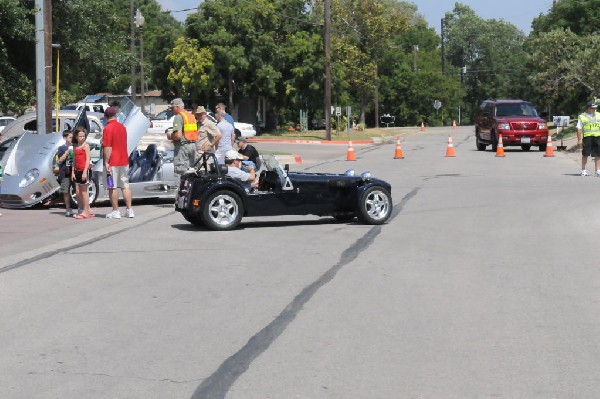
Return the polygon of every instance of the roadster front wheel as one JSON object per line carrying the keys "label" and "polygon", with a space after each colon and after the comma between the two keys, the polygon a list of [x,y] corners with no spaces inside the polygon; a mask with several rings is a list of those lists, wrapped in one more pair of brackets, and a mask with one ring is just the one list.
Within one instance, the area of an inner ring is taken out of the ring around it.
{"label": "roadster front wheel", "polygon": [[224,191],[218,191],[210,195],[204,203],[201,214],[202,220],[207,227],[214,230],[230,230],[235,228],[241,221],[244,210],[242,201],[238,195],[231,191],[226,190]]}
{"label": "roadster front wheel", "polygon": [[390,192],[383,187],[377,186],[369,188],[363,192],[359,200],[357,216],[360,221],[367,224],[383,224],[389,219],[392,209],[392,200]]}

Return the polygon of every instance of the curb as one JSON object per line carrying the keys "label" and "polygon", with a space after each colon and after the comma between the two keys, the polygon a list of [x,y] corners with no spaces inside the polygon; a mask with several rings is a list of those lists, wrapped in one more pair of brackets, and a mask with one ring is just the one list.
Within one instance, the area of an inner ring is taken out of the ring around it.
{"label": "curb", "polygon": [[274,155],[278,162],[283,165],[287,163],[288,164],[302,164],[302,159],[300,155],[292,154],[290,155]]}
{"label": "curb", "polygon": [[350,141],[354,144],[371,144],[375,143],[375,140],[342,140],[338,141],[316,140],[302,140],[294,139],[296,140],[280,139],[269,139],[251,138],[247,138],[247,142],[252,143],[262,143],[260,142],[269,143],[277,143],[300,144],[309,144],[326,145],[330,144],[334,145],[339,144],[347,145]]}

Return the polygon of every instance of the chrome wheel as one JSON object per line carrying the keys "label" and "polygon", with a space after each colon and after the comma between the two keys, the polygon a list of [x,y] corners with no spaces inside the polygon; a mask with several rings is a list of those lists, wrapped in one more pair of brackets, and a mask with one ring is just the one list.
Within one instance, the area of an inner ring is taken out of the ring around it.
{"label": "chrome wheel", "polygon": [[381,187],[371,187],[362,194],[360,208],[358,213],[359,219],[365,223],[372,224],[382,224],[389,218],[392,208],[392,202],[390,193],[385,189]]}
{"label": "chrome wheel", "polygon": [[202,214],[204,223],[210,228],[218,230],[228,230],[233,228],[239,224],[241,220],[243,211],[243,206],[239,197],[235,193],[228,191],[218,192],[209,197]]}

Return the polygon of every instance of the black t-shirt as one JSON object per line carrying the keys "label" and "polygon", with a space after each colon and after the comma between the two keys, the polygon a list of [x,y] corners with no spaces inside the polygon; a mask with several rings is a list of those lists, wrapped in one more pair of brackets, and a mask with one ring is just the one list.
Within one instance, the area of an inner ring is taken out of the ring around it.
{"label": "black t-shirt", "polygon": [[259,154],[257,150],[251,145],[245,145],[247,146],[243,149],[240,148],[238,151],[241,154],[248,157],[250,161],[254,162],[258,167],[258,162]]}
{"label": "black t-shirt", "polygon": [[[65,161],[59,164],[59,179],[61,179],[69,176],[71,172],[71,168],[73,161],[73,160],[72,156],[68,155],[65,159]],[[65,152],[70,151],[68,146],[64,145],[63,145],[58,148],[57,153],[57,155],[60,159]]]}

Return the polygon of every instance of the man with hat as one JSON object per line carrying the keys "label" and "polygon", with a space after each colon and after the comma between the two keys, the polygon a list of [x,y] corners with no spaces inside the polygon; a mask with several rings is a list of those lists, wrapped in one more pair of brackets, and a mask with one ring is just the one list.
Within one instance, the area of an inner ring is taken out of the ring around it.
{"label": "man with hat", "polygon": [[586,107],[586,112],[579,115],[577,125],[577,145],[582,147],[582,163],[580,175],[584,177],[588,175],[586,168],[587,161],[589,156],[594,157],[596,171],[595,173],[596,177],[600,177],[600,113],[596,112],[597,105],[592,102],[587,102]]}
{"label": "man with hat", "polygon": [[181,175],[195,164],[196,148],[196,143],[198,139],[198,131],[196,119],[193,114],[185,110],[182,98],[176,98],[169,103],[175,116],[172,131],[167,131],[167,139],[172,141],[174,145],[174,171],[176,175]]}
{"label": "man with hat", "polygon": [[253,166],[248,166],[248,172],[243,171],[241,167],[243,159],[243,156],[235,150],[233,149],[226,152],[224,157],[225,163],[228,167],[227,175],[240,182],[244,187],[248,191],[258,186],[258,180]]}
{"label": "man with hat", "polygon": [[200,158],[204,152],[214,152],[221,138],[221,134],[216,124],[207,117],[207,111],[203,106],[199,106],[196,110],[195,115],[198,121],[198,132],[199,136],[196,145],[196,159]]}

